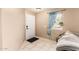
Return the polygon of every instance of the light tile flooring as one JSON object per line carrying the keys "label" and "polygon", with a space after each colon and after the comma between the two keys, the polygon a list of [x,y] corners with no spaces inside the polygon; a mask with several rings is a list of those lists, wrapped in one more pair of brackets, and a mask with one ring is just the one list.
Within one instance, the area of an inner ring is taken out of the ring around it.
{"label": "light tile flooring", "polygon": [[24,41],[24,42],[20,49],[22,51],[56,51],[56,42],[55,41],[44,38],[39,37],[39,40],[36,41],[32,43],[30,43],[26,41]]}

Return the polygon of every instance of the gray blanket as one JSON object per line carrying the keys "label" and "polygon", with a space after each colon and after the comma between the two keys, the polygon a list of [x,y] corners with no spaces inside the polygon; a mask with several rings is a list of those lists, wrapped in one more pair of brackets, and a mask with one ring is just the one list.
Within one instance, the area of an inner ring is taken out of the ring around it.
{"label": "gray blanket", "polygon": [[56,50],[59,51],[79,51],[79,37],[71,33],[66,33],[63,37],[58,40],[57,46]]}

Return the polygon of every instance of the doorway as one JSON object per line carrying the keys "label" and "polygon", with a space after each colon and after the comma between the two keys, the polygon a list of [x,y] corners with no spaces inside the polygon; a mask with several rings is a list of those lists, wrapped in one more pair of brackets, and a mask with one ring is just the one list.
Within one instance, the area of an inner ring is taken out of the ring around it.
{"label": "doorway", "polygon": [[26,40],[31,38],[35,37],[35,16],[33,15],[27,14],[25,15],[26,17],[25,21],[26,33]]}

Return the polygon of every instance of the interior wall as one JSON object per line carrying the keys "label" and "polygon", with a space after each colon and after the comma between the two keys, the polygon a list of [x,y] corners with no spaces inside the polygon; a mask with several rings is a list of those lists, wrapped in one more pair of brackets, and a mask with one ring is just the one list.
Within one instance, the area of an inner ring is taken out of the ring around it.
{"label": "interior wall", "polygon": [[35,15],[35,13],[27,10],[27,9],[26,7],[25,13],[28,14]]}
{"label": "interior wall", "polygon": [[48,27],[48,14],[45,12],[40,13],[36,14],[36,35],[40,37],[48,38],[48,33],[47,35]]}
{"label": "interior wall", "polygon": [[76,8],[71,8],[69,9],[65,9],[67,10],[63,12],[63,16],[64,28],[67,30],[69,30],[73,32],[78,32],[79,34],[79,8],[74,9]]}
{"label": "interior wall", "polygon": [[16,50],[20,47],[23,42],[24,38],[24,31],[25,27],[24,29],[25,14],[24,9],[16,8],[3,8],[1,9],[1,13],[2,27],[2,38],[3,42],[2,40],[2,46],[4,50]]}
{"label": "interior wall", "polygon": [[[66,8],[66,10],[62,12],[63,14],[63,18],[62,19],[64,23],[64,30],[67,31],[68,30],[74,32],[72,33],[77,33],[75,32],[79,33],[79,8]],[[47,38],[48,37],[47,32],[48,27],[47,29],[48,26],[48,14],[46,13],[40,13],[36,15],[36,35],[39,36]]]}
{"label": "interior wall", "polygon": [[0,10],[0,50],[2,50],[2,31],[1,20],[1,8]]}

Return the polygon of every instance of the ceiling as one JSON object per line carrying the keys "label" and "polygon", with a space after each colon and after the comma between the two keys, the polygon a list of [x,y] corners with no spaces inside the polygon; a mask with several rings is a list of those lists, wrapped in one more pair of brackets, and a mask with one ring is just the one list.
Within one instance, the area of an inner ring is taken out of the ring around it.
{"label": "ceiling", "polygon": [[46,11],[51,11],[58,10],[58,8],[27,8],[25,9],[31,12],[38,13]]}

